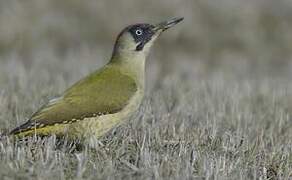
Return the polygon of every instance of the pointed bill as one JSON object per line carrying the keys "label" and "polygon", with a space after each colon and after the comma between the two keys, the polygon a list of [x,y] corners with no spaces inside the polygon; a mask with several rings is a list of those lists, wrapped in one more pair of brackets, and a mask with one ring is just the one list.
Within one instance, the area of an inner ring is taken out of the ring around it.
{"label": "pointed bill", "polygon": [[160,30],[164,31],[172,27],[180,22],[185,18],[182,17],[180,18],[174,18],[167,21],[162,22],[154,26],[153,30],[155,31],[159,31]]}

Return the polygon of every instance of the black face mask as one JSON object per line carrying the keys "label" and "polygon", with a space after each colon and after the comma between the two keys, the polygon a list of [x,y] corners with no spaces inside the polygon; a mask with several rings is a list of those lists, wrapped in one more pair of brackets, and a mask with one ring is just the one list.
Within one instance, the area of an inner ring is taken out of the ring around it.
{"label": "black face mask", "polygon": [[155,32],[152,30],[154,26],[149,24],[135,24],[137,25],[130,26],[128,30],[128,32],[130,32],[135,41],[138,45],[136,47],[136,51],[140,51],[143,50],[144,46],[150,41],[155,33]]}

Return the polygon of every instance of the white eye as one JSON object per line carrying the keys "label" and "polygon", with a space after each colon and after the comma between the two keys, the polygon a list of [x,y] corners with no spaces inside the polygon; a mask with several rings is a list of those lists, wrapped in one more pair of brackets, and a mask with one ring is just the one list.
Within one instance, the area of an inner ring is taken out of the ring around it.
{"label": "white eye", "polygon": [[136,32],[136,36],[137,34],[139,36],[143,34],[141,33],[143,33],[141,29],[137,29],[139,30],[136,30],[135,34]]}

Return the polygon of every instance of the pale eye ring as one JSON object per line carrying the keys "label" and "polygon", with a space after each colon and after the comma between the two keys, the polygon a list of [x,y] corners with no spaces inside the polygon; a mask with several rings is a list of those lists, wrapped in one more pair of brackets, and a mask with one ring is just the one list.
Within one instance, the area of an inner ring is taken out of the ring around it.
{"label": "pale eye ring", "polygon": [[143,33],[141,29],[139,29],[135,31],[136,35],[140,36],[140,35],[144,34]]}

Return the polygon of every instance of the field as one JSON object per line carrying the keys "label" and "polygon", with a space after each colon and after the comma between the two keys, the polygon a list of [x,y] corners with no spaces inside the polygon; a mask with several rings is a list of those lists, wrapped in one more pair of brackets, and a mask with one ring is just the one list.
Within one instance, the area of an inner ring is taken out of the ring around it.
{"label": "field", "polygon": [[292,3],[285,0],[274,1],[270,0],[221,0],[217,1],[207,0],[185,1],[174,0],[157,2],[153,0],[142,2],[131,0],[124,2],[109,1],[53,0],[6,1],[0,0],[0,133],[4,133],[27,120],[33,112],[50,99],[60,94],[73,83],[106,63],[110,57],[115,37],[124,26],[137,22],[145,22],[156,23],[171,17],[184,16],[185,21],[167,32],[157,41],[147,62],[147,92],[139,111],[126,123],[116,128],[100,139],[90,139],[90,143],[83,145],[57,140],[54,136],[41,139],[33,137],[26,142],[14,142],[4,137],[0,142],[0,179],[8,180],[13,179],[292,179],[292,85],[291,81],[292,71]]}

